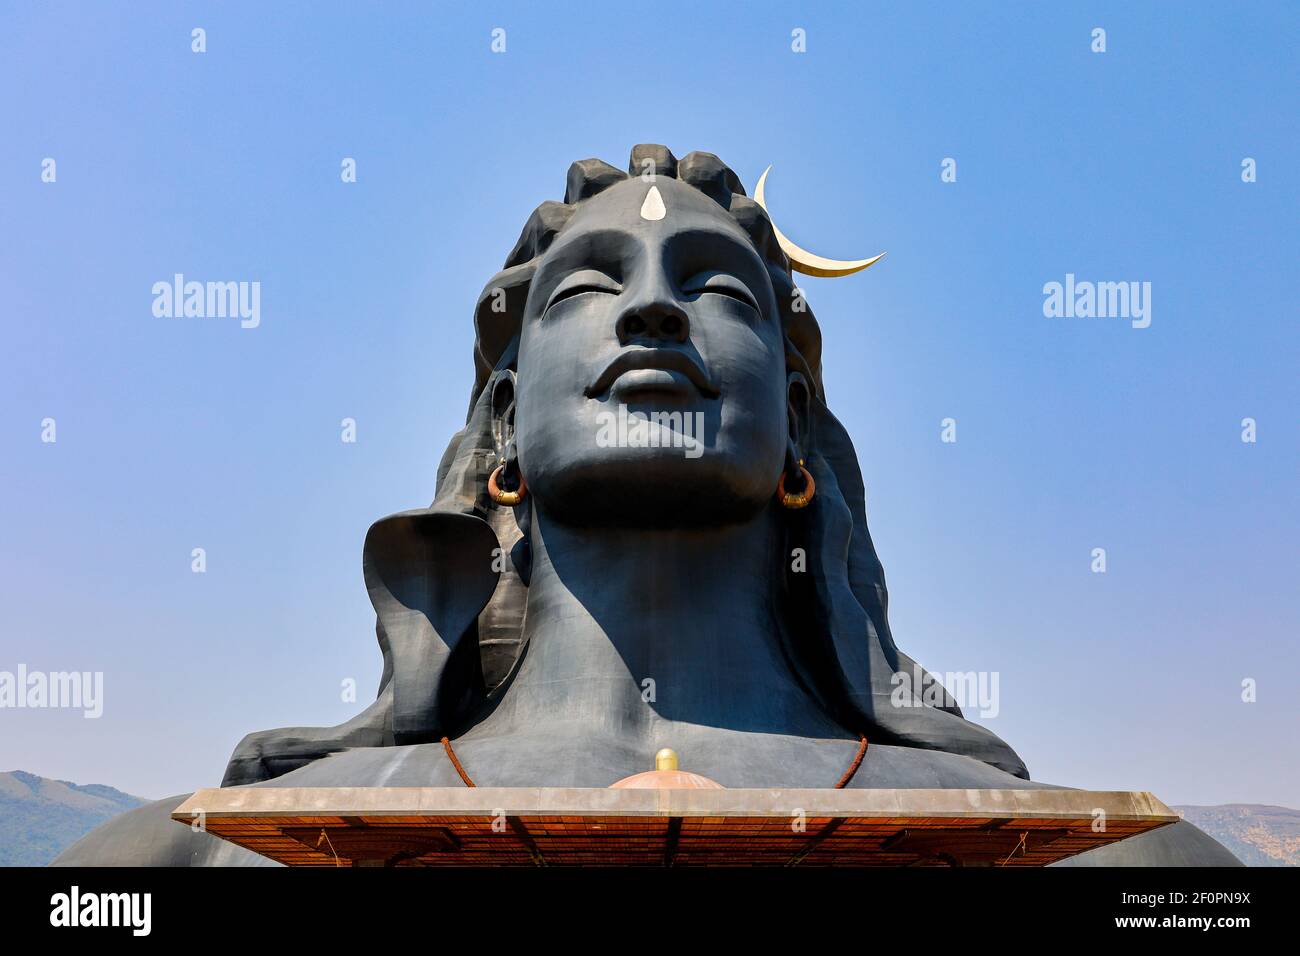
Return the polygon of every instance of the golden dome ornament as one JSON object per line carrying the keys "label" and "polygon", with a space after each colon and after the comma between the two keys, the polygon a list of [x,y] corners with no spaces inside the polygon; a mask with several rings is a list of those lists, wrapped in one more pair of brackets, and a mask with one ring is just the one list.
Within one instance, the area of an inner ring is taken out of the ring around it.
{"label": "golden dome ornament", "polygon": [[655,754],[655,769],[626,777],[610,785],[610,789],[726,789],[721,785],[707,777],[680,770],[678,756],[675,751],[669,748],[663,748]]}

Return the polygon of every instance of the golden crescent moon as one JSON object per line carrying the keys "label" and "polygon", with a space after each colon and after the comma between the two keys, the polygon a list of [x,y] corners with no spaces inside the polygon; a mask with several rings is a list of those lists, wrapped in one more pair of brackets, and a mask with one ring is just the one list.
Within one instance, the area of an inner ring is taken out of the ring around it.
{"label": "golden crescent moon", "polygon": [[[883,257],[883,253],[867,259],[855,260],[839,260],[829,259],[812,253],[795,244],[780,231],[773,219],[772,229],[781,248],[790,260],[792,270],[807,275],[822,277],[837,277],[849,275],[865,269]],[[769,165],[760,178],[755,191],[754,200],[772,217],[766,205],[764,195],[765,181],[772,167]]]}

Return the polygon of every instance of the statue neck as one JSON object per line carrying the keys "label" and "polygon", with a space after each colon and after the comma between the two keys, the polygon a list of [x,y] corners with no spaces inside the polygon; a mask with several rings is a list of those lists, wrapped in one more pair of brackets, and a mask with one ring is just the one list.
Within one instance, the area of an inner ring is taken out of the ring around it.
{"label": "statue neck", "polygon": [[767,510],[747,524],[703,530],[592,529],[568,527],[534,510],[531,538],[532,566],[525,621],[527,651],[492,711],[473,729],[472,734],[545,733],[547,727],[582,725],[591,732],[636,742],[672,734],[672,723],[814,737],[844,735],[791,671],[781,646],[774,578],[781,541],[774,514]]}

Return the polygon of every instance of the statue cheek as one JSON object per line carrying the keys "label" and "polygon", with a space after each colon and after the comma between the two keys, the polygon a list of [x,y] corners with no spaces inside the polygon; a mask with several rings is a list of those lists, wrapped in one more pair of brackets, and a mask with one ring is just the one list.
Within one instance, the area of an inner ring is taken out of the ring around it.
{"label": "statue cheek", "polygon": [[534,493],[544,498],[553,479],[571,469],[578,462],[589,457],[593,429],[589,420],[588,399],[556,379],[539,378],[526,385],[521,378],[518,402],[516,407],[514,440],[520,467]]}
{"label": "statue cheek", "polygon": [[761,444],[770,439],[783,443],[787,420],[786,377],[784,355],[774,349],[753,347],[754,342],[747,347],[733,350],[730,354],[724,354],[718,363],[724,407],[723,424],[733,421],[755,431],[755,440]]}

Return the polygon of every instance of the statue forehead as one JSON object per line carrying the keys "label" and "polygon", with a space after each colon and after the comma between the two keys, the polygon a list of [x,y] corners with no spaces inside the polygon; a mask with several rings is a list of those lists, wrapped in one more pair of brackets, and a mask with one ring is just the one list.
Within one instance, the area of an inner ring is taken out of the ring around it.
{"label": "statue forehead", "polygon": [[618,184],[583,202],[557,238],[555,247],[563,247],[586,234],[602,230],[617,230],[663,242],[678,233],[706,231],[718,232],[752,249],[749,236],[724,208],[702,192],[675,179],[660,176],[648,182],[637,176]]}

